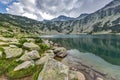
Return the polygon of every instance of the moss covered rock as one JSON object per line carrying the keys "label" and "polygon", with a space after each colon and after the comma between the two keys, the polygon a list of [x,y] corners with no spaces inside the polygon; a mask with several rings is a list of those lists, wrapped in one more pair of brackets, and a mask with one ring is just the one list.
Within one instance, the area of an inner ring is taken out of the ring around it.
{"label": "moss covered rock", "polygon": [[37,45],[31,42],[29,43],[30,42],[25,42],[23,45],[24,48],[27,48],[31,50],[40,50],[40,47]]}
{"label": "moss covered rock", "polygon": [[14,71],[17,71],[22,69],[26,69],[30,67],[30,66],[34,66],[34,61],[30,60],[32,61],[26,61],[16,67],[15,67]]}
{"label": "moss covered rock", "polygon": [[69,68],[63,64],[53,59],[48,59],[48,60],[45,64],[43,69],[39,75],[38,78],[38,80],[68,80],[68,74]]}
{"label": "moss covered rock", "polygon": [[37,50],[33,50],[29,52],[24,52],[26,53],[22,55],[18,60],[25,61],[37,59],[41,58],[40,57],[39,52]]}
{"label": "moss covered rock", "polygon": [[4,50],[6,51],[4,51],[6,55],[6,58],[10,58],[17,57],[21,55],[23,51],[21,48],[14,48],[8,47],[4,47]]}

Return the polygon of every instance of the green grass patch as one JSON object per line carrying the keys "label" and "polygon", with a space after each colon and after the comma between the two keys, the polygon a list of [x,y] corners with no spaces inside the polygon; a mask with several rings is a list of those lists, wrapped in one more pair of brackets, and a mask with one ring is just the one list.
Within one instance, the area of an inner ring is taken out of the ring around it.
{"label": "green grass patch", "polygon": [[44,64],[40,64],[42,65],[39,65],[39,69],[35,72],[33,76],[33,80],[38,80],[39,73],[42,71]]}
{"label": "green grass patch", "polygon": [[19,43],[22,44],[23,44],[28,41],[24,38],[20,38],[22,39],[19,39]]}
{"label": "green grass patch", "polygon": [[8,73],[5,74],[11,79],[14,80],[20,78],[26,77],[32,75],[36,70],[37,66],[30,66],[30,67],[26,69],[22,69],[18,71],[13,71],[14,69],[14,67],[11,67],[11,69],[9,69]]}
{"label": "green grass patch", "polygon": [[4,50],[1,46],[0,48],[0,51],[3,52],[4,52]]}
{"label": "green grass patch", "polygon": [[7,73],[9,69],[10,69],[20,64],[20,62],[16,62],[15,59],[7,59],[3,58],[1,59],[0,60],[0,75]]}
{"label": "green grass patch", "polygon": [[42,44],[39,45],[42,51],[43,52],[44,52],[50,48],[47,46],[47,45],[42,43]]}
{"label": "green grass patch", "polygon": [[39,39],[35,39],[35,42],[36,44],[41,43],[43,42],[41,38],[37,38]]}
{"label": "green grass patch", "polygon": [[73,78],[75,79],[71,79],[74,80],[79,80],[77,78]]}

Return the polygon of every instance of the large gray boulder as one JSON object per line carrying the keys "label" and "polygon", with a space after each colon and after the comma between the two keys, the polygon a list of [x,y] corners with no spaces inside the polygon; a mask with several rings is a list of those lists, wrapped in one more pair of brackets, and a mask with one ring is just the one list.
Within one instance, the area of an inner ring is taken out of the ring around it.
{"label": "large gray boulder", "polygon": [[33,50],[29,52],[25,52],[25,54],[21,56],[18,60],[26,61],[30,60],[39,59],[40,57],[39,52],[37,50]]}
{"label": "large gray boulder", "polygon": [[17,57],[21,55],[23,51],[21,48],[14,48],[8,47],[4,47],[4,51],[6,55],[6,58],[10,58]]}
{"label": "large gray boulder", "polygon": [[30,60],[32,61],[26,61],[14,68],[14,71],[17,71],[22,69],[26,69],[30,67],[30,66],[34,66],[34,61]]}
{"label": "large gray boulder", "polygon": [[43,69],[40,73],[38,77],[38,80],[68,80],[68,76],[69,68],[65,65],[53,59],[48,59],[48,60],[45,64]]}
{"label": "large gray boulder", "polygon": [[37,45],[31,42],[29,43],[30,42],[25,42],[23,45],[24,48],[27,48],[31,50],[40,50],[40,47]]}

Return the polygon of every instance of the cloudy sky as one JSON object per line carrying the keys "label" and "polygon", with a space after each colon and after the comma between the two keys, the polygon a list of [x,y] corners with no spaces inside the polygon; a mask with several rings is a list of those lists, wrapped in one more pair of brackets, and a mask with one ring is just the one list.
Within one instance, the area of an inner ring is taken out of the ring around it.
{"label": "cloudy sky", "polygon": [[58,16],[63,15],[71,17],[78,17],[80,14],[85,13],[90,13],[94,12],[99,9],[103,7],[107,4],[113,0],[0,0],[0,12],[3,13],[7,13],[16,15],[25,16],[29,18],[35,19],[38,20],[49,19],[47,20],[54,18]]}

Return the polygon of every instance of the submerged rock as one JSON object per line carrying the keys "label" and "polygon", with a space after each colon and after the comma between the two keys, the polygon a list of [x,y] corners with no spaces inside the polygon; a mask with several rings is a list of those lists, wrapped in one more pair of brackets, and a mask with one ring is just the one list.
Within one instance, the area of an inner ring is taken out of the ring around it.
{"label": "submerged rock", "polygon": [[37,45],[31,42],[30,43],[26,42],[23,44],[24,49],[25,48],[27,48],[31,50],[40,50],[40,47]]}
{"label": "submerged rock", "polygon": [[30,66],[34,66],[34,61],[26,61],[24,62],[16,67],[15,67],[14,71],[17,71],[22,69],[26,69],[30,67]]}
{"label": "submerged rock", "polygon": [[31,52],[27,52],[18,59],[19,60],[26,61],[30,60],[39,59],[40,57],[39,52],[36,50],[32,50]]}
{"label": "submerged rock", "polygon": [[23,51],[21,48],[14,48],[8,47],[4,47],[5,51],[4,51],[6,55],[6,58],[11,58],[16,57],[21,55]]}
{"label": "submerged rock", "polygon": [[48,59],[48,60],[45,64],[43,69],[40,73],[38,77],[38,80],[68,80],[68,74],[69,68],[65,65],[53,59]]}

